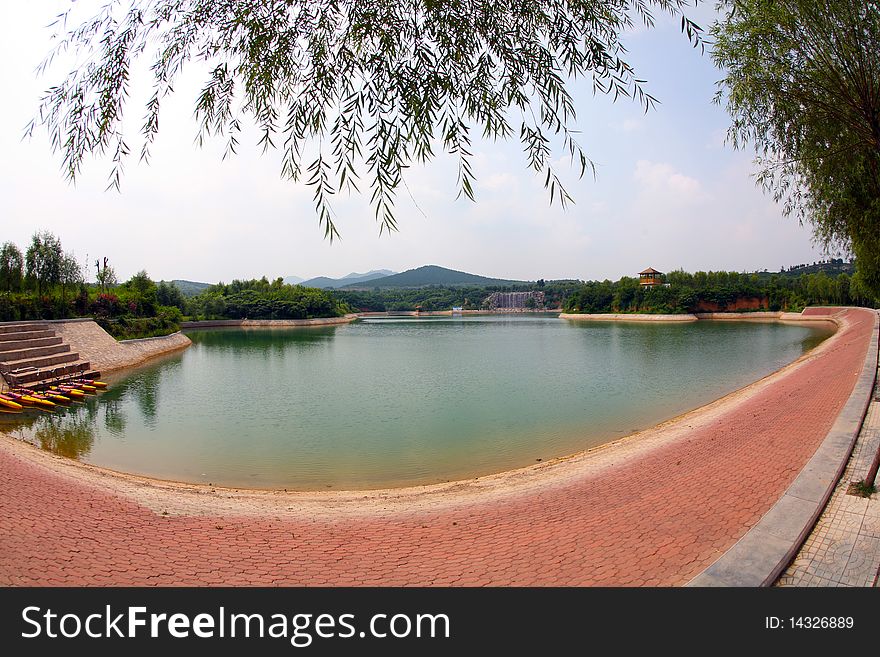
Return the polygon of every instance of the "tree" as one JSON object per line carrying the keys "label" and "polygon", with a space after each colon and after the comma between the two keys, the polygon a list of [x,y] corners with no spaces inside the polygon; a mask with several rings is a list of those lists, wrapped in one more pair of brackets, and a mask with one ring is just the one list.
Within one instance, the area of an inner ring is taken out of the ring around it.
{"label": "tree", "polygon": [[24,260],[21,252],[16,245],[10,242],[5,242],[0,249],[0,288],[8,292],[20,291],[23,278]]}
{"label": "tree", "polygon": [[101,261],[97,260],[95,262],[97,272],[96,279],[101,288],[102,293],[105,293],[108,287],[112,286],[117,284],[117,278],[114,269],[108,265],[108,257],[103,257],[103,268],[101,265]]}
{"label": "tree", "polygon": [[42,295],[43,290],[60,282],[63,253],[60,241],[55,235],[46,230],[33,234],[31,244],[26,253],[25,260],[27,277],[36,284],[38,295]]}
{"label": "tree", "polygon": [[726,15],[713,27],[715,63],[726,72],[717,99],[726,102],[732,121],[728,136],[737,148],[751,142],[756,149],[760,183],[782,204],[784,212],[812,224],[816,239],[829,250],[849,250],[857,257],[858,279],[876,297],[880,297],[880,92],[880,4],[856,0],[728,0]]}
{"label": "tree", "polygon": [[126,296],[128,301],[135,304],[137,313],[144,316],[154,316],[158,299],[157,285],[150,278],[145,270],[141,270],[124,283],[121,287]]}
{"label": "tree", "polygon": [[73,254],[63,254],[60,268],[60,280],[62,291],[62,301],[66,303],[66,291],[68,286],[76,287],[82,283],[84,279],[82,268],[76,258]]}
{"label": "tree", "polygon": [[372,203],[381,232],[398,228],[392,208],[407,165],[431,161],[438,146],[458,159],[458,195],[474,199],[471,142],[475,129],[492,139],[520,138],[528,166],[541,176],[553,199],[564,205],[571,200],[552,167],[554,148],[562,148],[582,174],[593,165],[573,136],[576,112],[566,79],[587,77],[597,93],[636,98],[647,109],[655,102],[624,57],[621,33],[638,22],[653,25],[652,8],[681,16],[682,30],[695,45],[700,43],[700,28],[680,13],[689,0],[540,0],[502,4],[491,0],[216,0],[131,0],[106,4],[96,16],[67,33],[43,65],[47,67],[58,52],[75,51],[84,62],[48,91],[28,132],[38,123],[46,126],[55,151],[60,151],[67,178],[75,179],[87,155],[109,152],[113,160],[109,186],[118,188],[129,147],[120,128],[137,58],[152,57],[153,92],[146,105],[141,156],[146,159],[159,128],[159,109],[192,59],[207,64],[210,71],[195,104],[199,143],[212,135],[226,139],[226,156],[236,152],[244,123],[252,121],[260,131],[263,150],[282,146],[282,176],[311,185],[320,226],[331,241],[338,234],[330,209],[330,199],[339,191],[359,191],[358,180],[366,174]]}
{"label": "tree", "polygon": [[178,308],[183,312],[186,306],[186,302],[180,289],[173,283],[167,283],[163,281],[158,284],[156,289],[157,295],[157,301],[160,306],[173,306]]}

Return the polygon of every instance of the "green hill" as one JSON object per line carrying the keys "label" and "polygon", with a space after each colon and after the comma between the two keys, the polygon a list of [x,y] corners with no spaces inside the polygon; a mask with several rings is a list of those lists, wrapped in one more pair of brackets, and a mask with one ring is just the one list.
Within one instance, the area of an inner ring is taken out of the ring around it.
{"label": "green hill", "polygon": [[827,275],[834,276],[844,273],[851,275],[855,273],[855,264],[850,262],[846,262],[841,259],[832,259],[809,264],[802,264],[790,267],[784,271],[779,273],[785,276],[792,277],[796,277],[805,274],[813,274],[823,272]]}
{"label": "green hill", "polygon": [[491,278],[445,268],[434,265],[427,265],[397,274],[376,279],[363,283],[349,284],[339,289],[346,290],[382,288],[416,288],[436,285],[441,286],[485,286],[522,285],[529,284],[525,281],[519,281]]}
{"label": "green hill", "polygon": [[211,286],[211,284],[205,283],[174,279],[170,283],[176,286],[184,297],[191,297],[196,296]]}

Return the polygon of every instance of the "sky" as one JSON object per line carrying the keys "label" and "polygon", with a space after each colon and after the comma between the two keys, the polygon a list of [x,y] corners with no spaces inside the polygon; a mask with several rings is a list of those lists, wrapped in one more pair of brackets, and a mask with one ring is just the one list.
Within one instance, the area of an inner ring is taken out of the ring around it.
{"label": "sky", "polygon": [[[709,58],[690,46],[676,19],[660,16],[654,29],[637,28],[624,36],[629,61],[661,104],[646,114],[638,103],[593,96],[586,81],[573,83],[580,143],[597,166],[599,175],[580,178],[558,151],[558,168],[575,203],[564,210],[550,202],[541,178],[528,168],[519,143],[475,142],[476,202],[456,198],[456,161],[447,155],[409,171],[396,210],[400,231],[381,234],[366,198],[342,196],[332,203],[342,239],[330,244],[317,224],[309,187],[280,178],[280,155],[261,155],[254,132],[246,135],[236,157],[222,161],[222,141],[196,147],[192,107],[202,78],[197,66],[183,76],[162,111],[160,130],[149,165],[130,159],[120,192],[106,191],[109,160],[89,160],[75,185],[66,182],[45,133],[37,129],[31,139],[22,140],[25,126],[36,113],[41,93],[67,73],[62,65],[39,77],[34,70],[52,47],[52,19],[70,5],[70,0],[41,0],[37,2],[5,2],[0,10],[0,89],[0,242],[13,241],[24,251],[34,231],[49,230],[94,273],[94,260],[107,256],[122,281],[144,268],[154,280],[181,279],[212,282],[268,276],[337,276],[376,269],[405,270],[428,263],[505,279],[616,279],[651,266],[660,269],[755,271],[820,260],[824,254],[812,244],[810,228],[782,215],[781,209],[755,185],[752,151],[736,151],[724,142],[729,116],[712,101],[720,74]],[[151,80],[136,69],[130,107],[132,152],[139,152],[136,134]],[[714,7],[703,5],[686,13],[706,28],[713,21]],[[76,16],[89,17],[98,0],[79,0]]]}

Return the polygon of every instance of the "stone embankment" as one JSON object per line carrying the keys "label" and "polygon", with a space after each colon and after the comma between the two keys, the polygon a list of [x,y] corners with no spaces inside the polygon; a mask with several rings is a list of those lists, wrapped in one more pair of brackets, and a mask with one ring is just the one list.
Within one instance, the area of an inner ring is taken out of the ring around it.
{"label": "stone embankment", "polygon": [[658,322],[691,322],[701,320],[757,321],[781,321],[794,322],[815,321],[830,322],[835,312],[845,311],[845,308],[823,308],[819,309],[809,308],[802,313],[773,311],[737,312],[709,312],[666,314],[610,313],[562,313],[558,316],[562,319],[588,321]]}
{"label": "stone embankment", "polygon": [[676,314],[647,314],[625,313],[562,313],[558,316],[562,319],[592,321],[616,321],[639,322],[691,322],[699,319],[696,315],[688,313]]}
{"label": "stone embankment", "polygon": [[342,317],[306,319],[244,319],[222,320],[190,321],[181,323],[181,329],[221,328],[226,327],[253,327],[270,328],[311,327],[337,325],[350,323],[358,318],[358,314],[348,314]]}
{"label": "stone embankment", "polygon": [[188,338],[179,332],[170,335],[152,338],[118,341],[110,335],[91,319],[51,321],[52,329],[79,353],[81,358],[88,360],[93,368],[104,373],[138,365],[152,358],[186,348],[192,343]]}

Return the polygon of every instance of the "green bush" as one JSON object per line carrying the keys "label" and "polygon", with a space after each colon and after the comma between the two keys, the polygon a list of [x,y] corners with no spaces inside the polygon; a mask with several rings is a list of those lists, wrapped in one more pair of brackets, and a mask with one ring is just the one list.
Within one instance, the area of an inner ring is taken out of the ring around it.
{"label": "green bush", "polygon": [[118,340],[134,339],[165,336],[180,330],[179,310],[175,309],[178,314],[177,318],[173,317],[173,313],[159,313],[156,317],[140,318],[125,316],[116,319],[96,318],[96,322],[111,335]]}
{"label": "green bush", "polygon": [[74,315],[72,302],[65,301],[58,297],[43,296],[39,297],[28,294],[0,292],[0,321],[24,321],[62,319],[70,317]]}

